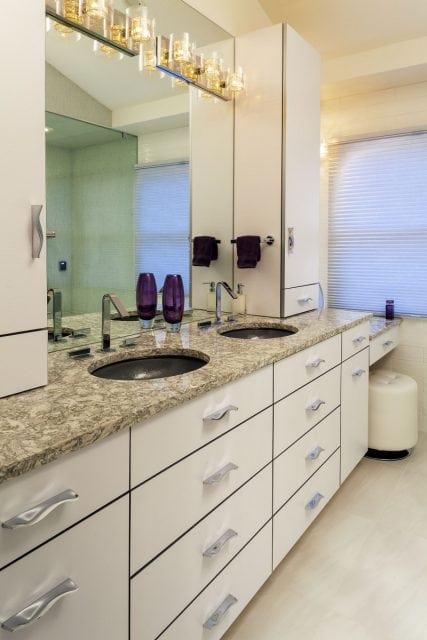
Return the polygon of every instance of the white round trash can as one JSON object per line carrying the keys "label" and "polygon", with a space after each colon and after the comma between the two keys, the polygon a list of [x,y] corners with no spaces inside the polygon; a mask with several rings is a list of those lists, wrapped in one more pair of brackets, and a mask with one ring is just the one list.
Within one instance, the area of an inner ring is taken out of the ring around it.
{"label": "white round trash can", "polygon": [[370,372],[369,389],[369,437],[367,457],[390,460],[400,459],[406,457],[416,445],[418,437],[417,383],[411,377],[385,369],[377,369]]}

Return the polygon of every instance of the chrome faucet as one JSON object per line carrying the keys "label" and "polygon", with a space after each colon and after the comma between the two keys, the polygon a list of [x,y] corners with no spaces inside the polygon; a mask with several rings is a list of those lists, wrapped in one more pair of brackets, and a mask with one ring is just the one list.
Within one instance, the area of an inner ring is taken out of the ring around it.
{"label": "chrome faucet", "polygon": [[53,328],[53,341],[57,342],[62,340],[62,294],[60,290],[55,291],[53,288],[49,288],[47,292],[48,299],[49,301],[49,294],[51,294],[52,304]]}
{"label": "chrome faucet", "polygon": [[121,318],[128,316],[128,311],[119,297],[115,294],[106,293],[102,299],[102,324],[101,328],[102,336],[102,342],[101,351],[112,351],[111,346],[111,309],[110,304],[111,302],[119,314]]}
{"label": "chrome faucet", "polygon": [[233,299],[237,299],[238,296],[234,293],[230,286],[224,281],[220,281],[216,283],[216,324],[221,324],[221,287],[223,287],[226,291]]}

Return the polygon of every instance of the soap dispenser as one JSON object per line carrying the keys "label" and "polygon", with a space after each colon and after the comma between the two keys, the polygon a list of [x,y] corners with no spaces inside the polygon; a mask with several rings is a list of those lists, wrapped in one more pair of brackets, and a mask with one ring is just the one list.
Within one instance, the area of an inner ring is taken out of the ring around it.
{"label": "soap dispenser", "polygon": [[237,299],[233,299],[232,304],[232,315],[238,315],[238,314],[242,315],[246,314],[246,296],[243,292],[243,288],[245,285],[241,283],[237,283]]}
{"label": "soap dispenser", "polygon": [[215,311],[216,305],[215,280],[210,282],[206,282],[202,284],[209,285],[209,290],[207,294],[207,307],[206,307],[208,311]]}

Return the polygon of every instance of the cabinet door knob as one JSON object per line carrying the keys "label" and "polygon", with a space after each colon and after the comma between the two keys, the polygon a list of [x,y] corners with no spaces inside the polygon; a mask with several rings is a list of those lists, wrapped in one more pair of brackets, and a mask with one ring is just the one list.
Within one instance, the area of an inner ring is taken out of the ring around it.
{"label": "cabinet door knob", "polygon": [[211,414],[208,415],[203,418],[204,421],[218,421],[222,419],[228,414],[232,411],[238,411],[238,407],[237,407],[233,405],[229,405],[225,407],[216,411]]}
{"label": "cabinet door knob", "polygon": [[305,460],[314,460],[318,459],[321,453],[325,451],[321,446],[317,446],[317,447],[308,453],[305,458],[307,459]]}
{"label": "cabinet door knob", "polygon": [[318,399],[311,404],[306,407],[306,410],[317,411],[320,407],[321,405],[325,405],[326,403],[325,401]]}
{"label": "cabinet door knob", "polygon": [[29,527],[41,521],[49,515],[54,510],[64,503],[70,502],[78,500],[78,494],[72,490],[68,489],[21,513],[2,523],[2,528],[12,530],[23,527]]}
{"label": "cabinet door knob", "polygon": [[228,475],[231,471],[239,469],[237,465],[233,463],[229,463],[221,469],[210,476],[203,480],[203,484],[207,485],[218,484],[224,480]]}
{"label": "cabinet door knob", "polygon": [[362,369],[355,370],[352,374],[353,377],[361,377],[364,373],[365,375],[366,371]]}
{"label": "cabinet door knob", "polygon": [[67,579],[39,598],[35,600],[23,609],[10,617],[1,624],[1,628],[6,631],[12,632],[28,626],[40,619],[62,598],[76,592],[79,588],[71,579]]}
{"label": "cabinet door knob", "polygon": [[234,537],[238,536],[237,532],[232,529],[228,529],[218,540],[206,549],[203,553],[203,557],[211,557],[215,556],[220,553],[223,548],[228,541]]}
{"label": "cabinet door knob", "polygon": [[44,237],[43,230],[40,219],[41,213],[43,209],[43,205],[32,205],[31,208],[32,232],[32,256],[34,260],[40,258],[44,242]]}
{"label": "cabinet door knob", "polygon": [[387,348],[394,344],[394,341],[390,340],[388,340],[383,343],[383,347]]}
{"label": "cabinet door knob", "polygon": [[318,506],[320,502],[324,497],[321,493],[317,492],[316,493],[309,501],[306,505],[305,508],[307,510],[314,510]]}
{"label": "cabinet door knob", "polygon": [[318,358],[314,360],[307,363],[306,366],[308,368],[317,368],[321,365],[320,364],[327,362],[325,360],[321,358]]}
{"label": "cabinet door knob", "polygon": [[238,602],[237,598],[230,594],[229,594],[221,604],[204,623],[203,626],[206,629],[211,629],[219,625],[222,620],[229,609]]}
{"label": "cabinet door knob", "polygon": [[366,340],[366,337],[362,335],[354,338],[353,337],[353,342],[357,344],[359,344]]}

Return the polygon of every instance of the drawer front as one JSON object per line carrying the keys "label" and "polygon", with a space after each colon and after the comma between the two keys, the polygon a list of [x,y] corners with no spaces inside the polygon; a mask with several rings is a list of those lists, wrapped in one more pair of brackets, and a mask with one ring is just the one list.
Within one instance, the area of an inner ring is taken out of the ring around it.
{"label": "drawer front", "polygon": [[329,370],[337,365],[341,362],[341,337],[338,335],[331,338],[293,355],[279,362],[274,365],[274,401],[278,401],[288,395],[295,390],[307,384]]}
{"label": "drawer front", "polygon": [[132,506],[131,559],[132,574],[139,569],[202,518],[262,468],[271,461],[272,423],[272,409],[270,408],[186,458],[133,491],[131,496]]}
{"label": "drawer front", "polygon": [[343,361],[365,348],[369,345],[369,320],[362,323],[342,333],[342,359]]}
{"label": "drawer front", "polygon": [[271,495],[272,469],[269,465],[173,545],[132,580],[131,597],[132,624],[133,636],[141,640],[151,640],[159,635],[179,614],[232,559],[267,522],[272,516]]}
{"label": "drawer front", "polygon": [[[220,639],[271,574],[271,523],[269,523],[257,535],[209,586],[199,596],[167,630],[161,637],[164,640],[216,640]],[[141,636],[135,633],[131,635],[131,640],[138,640]],[[216,624],[212,627],[212,616],[217,613]]]}
{"label": "drawer front", "polygon": [[391,328],[382,334],[372,339],[370,343],[370,366],[376,362],[391,351],[398,346],[400,337],[399,327],[396,326]]}
{"label": "drawer front", "polygon": [[274,456],[277,456],[339,406],[340,402],[340,367],[338,366],[281,401],[274,406]]}
{"label": "drawer front", "polygon": [[285,317],[299,314],[303,312],[310,311],[318,308],[319,290],[318,284],[314,284],[295,288],[285,289],[284,293],[285,303],[284,302]]}
{"label": "drawer front", "polygon": [[[21,522],[16,517],[39,505],[42,519],[30,526],[19,526],[15,528],[0,528],[0,568],[65,529],[127,491],[129,487],[129,431],[124,431],[97,443],[38,468],[20,477],[0,485],[0,519],[4,526],[14,527]],[[100,469],[107,469],[108,473],[100,473]],[[49,502],[55,508],[50,511]]]}
{"label": "drawer front", "polygon": [[340,446],[340,409],[338,408],[292,446],[274,460],[273,472],[274,502],[273,500],[274,511],[278,510],[317,470]]}
{"label": "drawer front", "polygon": [[341,409],[341,481],[342,483],[364,456],[368,448],[368,408],[369,386],[369,349],[365,349],[342,364]]}
{"label": "drawer front", "polygon": [[[132,487],[136,486],[185,456],[189,454],[272,404],[272,390],[273,368],[269,366],[196,399],[161,414],[131,429],[132,449],[132,458],[131,467]],[[237,409],[227,411],[231,406]]]}
{"label": "drawer front", "polygon": [[0,337],[0,364],[0,398],[38,387],[47,385],[47,359],[48,355],[47,344],[47,331],[36,331],[32,332]]}
{"label": "drawer front", "polygon": [[338,450],[273,518],[273,568],[274,570],[314,520],[337,490],[339,486],[340,458],[340,453]]}
{"label": "drawer front", "polygon": [[[128,630],[128,532],[129,510],[128,498],[122,498],[7,568],[0,572],[0,618],[3,622],[49,592],[69,578],[78,586],[78,590],[61,599],[42,617],[27,628],[21,628],[19,636],[23,640],[96,640],[117,640],[127,638]],[[11,632],[0,629],[0,640],[10,640]]]}

